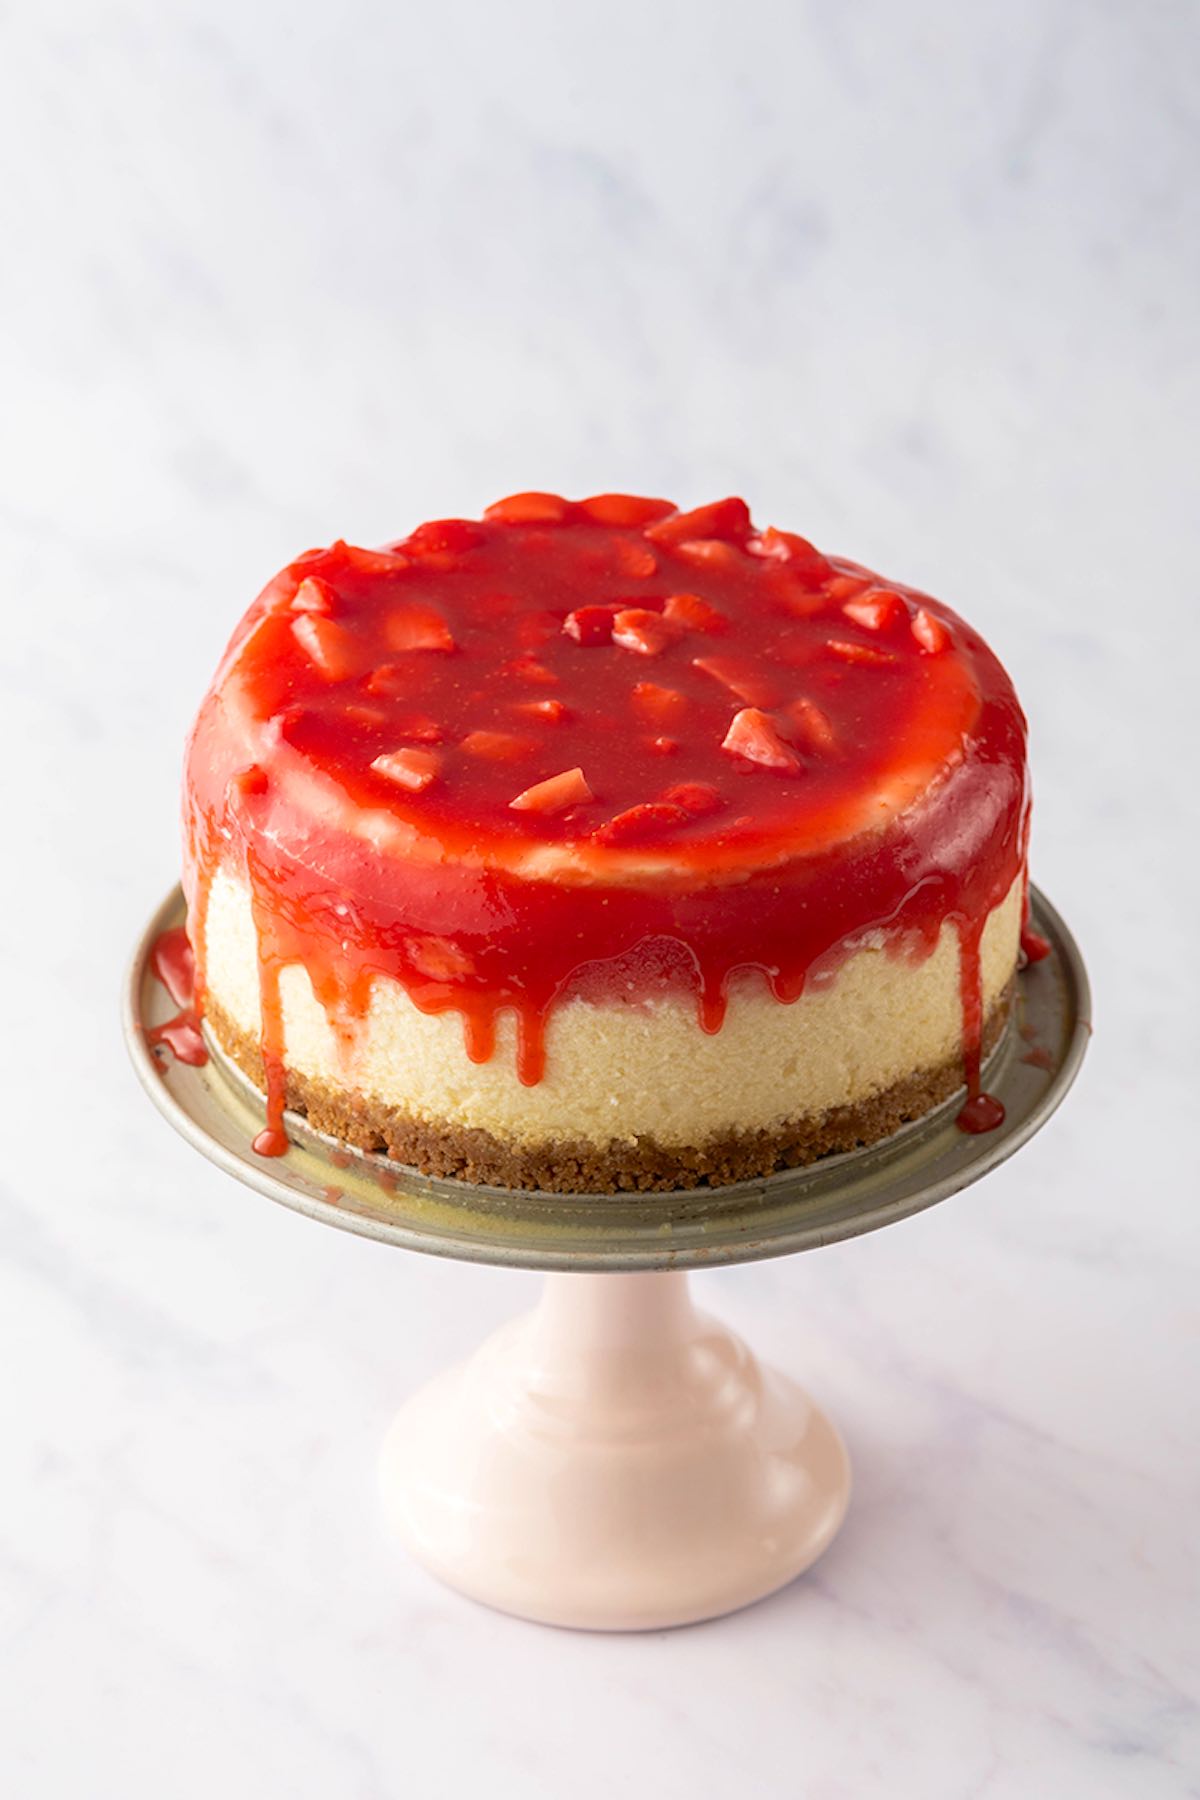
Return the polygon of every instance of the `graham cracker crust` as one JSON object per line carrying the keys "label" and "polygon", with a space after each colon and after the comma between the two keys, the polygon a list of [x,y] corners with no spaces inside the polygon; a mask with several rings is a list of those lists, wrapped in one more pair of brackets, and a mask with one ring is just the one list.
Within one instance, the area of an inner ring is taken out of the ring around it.
{"label": "graham cracker crust", "polygon": [[[701,1186],[717,1187],[774,1173],[878,1142],[932,1110],[964,1083],[963,1065],[957,1056],[936,1069],[916,1073],[863,1102],[785,1124],[776,1130],[717,1136],[697,1146],[664,1146],[647,1137],[635,1143],[616,1141],[604,1147],[568,1142],[548,1143],[533,1151],[509,1144],[482,1130],[428,1125],[388,1106],[287,1069],[286,1106],[305,1116],[312,1128],[365,1151],[382,1153],[429,1176],[458,1178],[474,1184],[570,1193],[658,1192]],[[263,1062],[257,1041],[210,1001],[205,1021],[224,1051],[260,1090],[265,1086]],[[985,1056],[998,1043],[1009,1013],[1013,991],[1011,982],[989,1013],[982,1038]]]}

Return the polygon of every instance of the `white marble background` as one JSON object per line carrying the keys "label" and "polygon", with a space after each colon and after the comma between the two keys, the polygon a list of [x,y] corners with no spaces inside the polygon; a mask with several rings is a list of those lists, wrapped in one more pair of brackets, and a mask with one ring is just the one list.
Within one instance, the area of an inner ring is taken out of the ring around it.
{"label": "white marble background", "polygon": [[[1200,18],[1194,5],[605,0],[453,4],[18,4],[0,12],[0,741],[4,1151],[0,1191],[0,1792],[25,1800],[448,1797],[799,1796],[806,1800],[1157,1800],[1200,1792],[1197,1556],[1196,903],[1197,424],[1200,419]],[[439,1589],[381,1542],[371,1495],[376,1444],[391,1411],[415,1384],[531,1297],[533,1279],[404,1256],[312,1227],[240,1190],[175,1140],[135,1087],[118,1038],[117,995],[126,950],[173,874],[180,737],[232,622],[265,576],[300,546],[342,534],[370,542],[528,486],[665,490],[690,504],[735,489],[771,518],[946,595],[982,625],[1014,672],[1031,716],[1038,795],[1035,873],[1080,934],[1097,986],[1098,1030],[1081,1086],[1044,1136],[976,1191],[899,1228],[815,1256],[704,1276],[701,1294],[833,1408],[851,1440],[859,1488],[849,1525],[812,1577],[745,1615],[681,1633],[617,1640],[548,1632],[490,1615]]]}

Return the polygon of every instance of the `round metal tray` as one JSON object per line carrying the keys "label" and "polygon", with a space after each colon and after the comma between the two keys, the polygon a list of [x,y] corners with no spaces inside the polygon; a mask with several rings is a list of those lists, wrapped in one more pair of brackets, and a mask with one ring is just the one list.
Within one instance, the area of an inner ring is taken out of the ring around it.
{"label": "round metal tray", "polygon": [[189,1067],[151,1049],[145,1033],[176,1010],[150,969],[150,950],[159,933],[184,921],[183,896],[177,887],[150,919],[132,960],[124,995],[124,1027],[134,1066],[148,1093],[173,1126],[209,1159],[253,1189],[315,1220],[401,1247],[466,1260],[551,1270],[650,1269],[736,1263],[813,1248],[884,1226],[929,1206],[971,1184],[1013,1154],[1054,1113],[1078,1071],[1090,1034],[1090,995],[1080,951],[1058,913],[1035,888],[1031,890],[1032,925],[1050,941],[1050,955],[1020,971],[1011,1023],[986,1068],[986,1086],[1004,1103],[1005,1123],[986,1135],[965,1134],[955,1123],[962,1092],[925,1118],[878,1145],[763,1179],[667,1194],[564,1195],[485,1187],[422,1175],[382,1156],[363,1154],[311,1130],[300,1116],[286,1115],[291,1148],[282,1159],[262,1159],[250,1147],[263,1119],[263,1098],[213,1044],[207,1065]]}

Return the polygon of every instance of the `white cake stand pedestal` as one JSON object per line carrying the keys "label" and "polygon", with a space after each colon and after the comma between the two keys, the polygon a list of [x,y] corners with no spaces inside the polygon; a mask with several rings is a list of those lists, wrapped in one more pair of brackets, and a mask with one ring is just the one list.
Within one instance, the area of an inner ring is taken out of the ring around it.
{"label": "white cake stand pedestal", "polygon": [[760,1365],[739,1337],[693,1306],[685,1273],[549,1274],[535,1311],[501,1328],[468,1362],[437,1377],[404,1406],[385,1440],[380,1473],[385,1517],[419,1561],[452,1586],[499,1609],[551,1624],[615,1630],[667,1627],[726,1613],[772,1592],[808,1567],[830,1543],[845,1514],[850,1488],[849,1461],[837,1431],[794,1382]]}
{"label": "white cake stand pedestal", "polygon": [[685,1270],[809,1249],[892,1223],[970,1185],[1025,1143],[1053,1112],[1076,1074],[1090,1033],[1088,983],[1076,945],[1055,910],[1033,890],[1033,925],[1050,941],[1050,955],[1020,972],[1014,1016],[984,1075],[1004,1105],[1004,1125],[980,1137],[956,1128],[959,1097],[883,1144],[759,1181],[666,1195],[545,1195],[432,1179],[325,1139],[289,1113],[287,1156],[265,1161],[250,1148],[262,1121],[262,1099],[216,1048],[201,1067],[176,1062],[147,1036],[176,1009],[152,975],[151,950],[160,933],[183,922],[183,899],[176,889],[148,924],[131,966],[125,997],[125,1030],[137,1074],[161,1111],[195,1147],[246,1185],[313,1219],[387,1243],[449,1257],[547,1270],[540,1305],[498,1332],[464,1364],[438,1377],[403,1406],[383,1444],[380,1487],[386,1521],[425,1566],[452,1586],[499,1609],[553,1625],[616,1630],[662,1628],[724,1614],[770,1593],[806,1569],[834,1538],[851,1491],[848,1458],[836,1430],[798,1385],[760,1364],[737,1336],[691,1305]]}

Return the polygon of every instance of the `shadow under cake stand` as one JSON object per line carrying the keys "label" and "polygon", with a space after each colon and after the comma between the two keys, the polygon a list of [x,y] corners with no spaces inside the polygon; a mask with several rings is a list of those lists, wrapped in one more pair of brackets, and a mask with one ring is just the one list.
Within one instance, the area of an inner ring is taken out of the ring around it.
{"label": "shadow under cake stand", "polygon": [[1020,971],[1011,1022],[985,1069],[986,1088],[1004,1103],[1004,1124],[981,1136],[957,1128],[961,1093],[883,1143],[764,1179],[671,1194],[558,1195],[492,1188],[424,1176],[380,1156],[352,1151],[288,1113],[289,1152],[269,1161],[250,1148],[263,1119],[263,1099],[209,1037],[209,1061],[191,1067],[152,1047],[146,1033],[177,1011],[151,971],[151,949],[161,933],[184,922],[184,901],[176,888],[148,924],[128,972],[124,1025],[134,1065],[150,1097],[189,1143],[246,1185],[312,1219],[390,1244],[453,1258],[547,1271],[541,1302],[406,1402],[384,1440],[381,1497],[388,1524],[432,1573],[481,1602],[544,1623],[598,1629],[656,1629],[720,1615],[767,1595],[806,1569],[832,1541],[849,1504],[850,1465],[838,1431],[794,1381],[761,1365],[740,1338],[692,1305],[685,1271],[816,1248],[900,1220],[968,1186],[1015,1152],[1053,1113],[1077,1073],[1090,1034],[1088,980],[1076,945],[1057,911],[1031,889],[1031,925],[1049,941],[1049,955]]}

